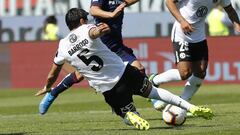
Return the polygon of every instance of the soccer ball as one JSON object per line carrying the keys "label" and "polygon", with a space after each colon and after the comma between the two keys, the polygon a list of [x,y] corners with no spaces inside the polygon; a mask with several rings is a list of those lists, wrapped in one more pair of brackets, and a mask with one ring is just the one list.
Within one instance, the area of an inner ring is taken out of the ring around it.
{"label": "soccer ball", "polygon": [[186,112],[187,114],[186,110],[180,108],[176,106],[169,104],[164,108],[162,115],[162,117],[165,123],[169,125],[179,126],[183,124],[185,122],[186,118]]}

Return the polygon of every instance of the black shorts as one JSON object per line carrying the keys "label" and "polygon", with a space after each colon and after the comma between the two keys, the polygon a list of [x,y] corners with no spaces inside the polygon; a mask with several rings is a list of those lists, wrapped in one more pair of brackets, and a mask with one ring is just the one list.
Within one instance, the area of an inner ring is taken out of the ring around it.
{"label": "black shorts", "polygon": [[114,87],[114,88],[110,90],[103,93],[105,100],[112,108],[116,114],[122,117],[124,117],[127,111],[136,111],[135,107],[133,104],[133,100],[132,96],[135,95],[142,95],[146,90],[146,84],[151,85],[146,76],[145,76],[136,68],[130,65],[127,65],[127,66],[124,73],[119,81]]}
{"label": "black shorts", "polygon": [[177,63],[181,61],[191,61],[191,62],[204,60],[208,61],[208,50],[207,41],[205,40],[202,41],[197,43],[189,43],[185,41],[181,42],[173,42],[173,49],[175,57],[176,64]]}

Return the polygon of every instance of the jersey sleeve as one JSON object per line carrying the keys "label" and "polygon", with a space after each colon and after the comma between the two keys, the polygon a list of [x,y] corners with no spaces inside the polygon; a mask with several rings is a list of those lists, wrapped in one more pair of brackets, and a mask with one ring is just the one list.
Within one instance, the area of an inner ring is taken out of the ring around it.
{"label": "jersey sleeve", "polygon": [[97,6],[101,7],[103,5],[103,1],[105,0],[91,0],[91,6]]}
{"label": "jersey sleeve", "polygon": [[88,35],[89,39],[91,39],[89,35],[91,35],[89,33],[91,29],[97,27],[96,25],[92,24],[87,24],[85,28],[85,32],[89,34]]}
{"label": "jersey sleeve", "polygon": [[231,0],[221,0],[220,4],[222,7],[226,7],[230,5],[231,4]]}
{"label": "jersey sleeve", "polygon": [[60,46],[57,51],[54,59],[54,63],[57,65],[63,65],[65,61],[65,59],[60,49]]}

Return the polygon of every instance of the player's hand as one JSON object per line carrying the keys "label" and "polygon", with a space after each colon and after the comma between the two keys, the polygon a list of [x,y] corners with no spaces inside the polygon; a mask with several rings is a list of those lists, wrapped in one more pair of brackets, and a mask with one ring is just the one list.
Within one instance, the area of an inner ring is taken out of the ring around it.
{"label": "player's hand", "polygon": [[192,31],[193,32],[194,31],[194,27],[189,23],[185,20],[184,20],[180,22],[181,26],[182,29],[185,35],[190,35]]}
{"label": "player's hand", "polygon": [[126,6],[126,3],[124,2],[118,6],[112,13],[112,18],[118,17],[123,11]]}
{"label": "player's hand", "polygon": [[238,23],[234,23],[234,27],[237,32],[240,33],[240,24]]}
{"label": "player's hand", "polygon": [[51,90],[49,87],[49,89],[45,87],[44,88],[38,91],[35,95],[35,96],[39,96],[47,93],[48,92],[52,91]]}
{"label": "player's hand", "polygon": [[97,23],[97,28],[101,34],[105,34],[110,32],[111,31],[109,26],[105,23],[99,23],[98,25]]}

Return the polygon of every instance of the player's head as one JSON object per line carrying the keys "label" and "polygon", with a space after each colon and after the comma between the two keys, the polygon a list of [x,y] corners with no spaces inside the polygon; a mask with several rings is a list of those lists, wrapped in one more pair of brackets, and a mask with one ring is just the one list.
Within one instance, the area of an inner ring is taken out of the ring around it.
{"label": "player's head", "polygon": [[48,16],[45,21],[45,23],[57,24],[57,20],[55,16],[53,15],[49,16]]}
{"label": "player's head", "polygon": [[85,10],[78,8],[71,8],[67,13],[65,16],[65,20],[66,24],[70,30],[72,30],[78,27],[84,23],[87,22],[88,18],[87,20],[88,12],[85,11]]}

